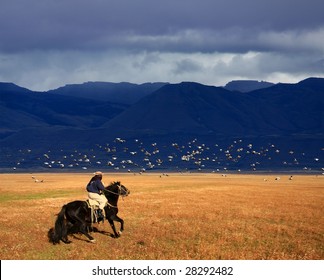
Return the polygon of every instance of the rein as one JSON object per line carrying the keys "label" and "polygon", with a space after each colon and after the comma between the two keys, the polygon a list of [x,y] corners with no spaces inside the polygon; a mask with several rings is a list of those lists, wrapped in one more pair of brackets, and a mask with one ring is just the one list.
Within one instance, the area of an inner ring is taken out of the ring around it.
{"label": "rein", "polygon": [[107,189],[104,190],[106,191],[113,194],[120,196],[122,194],[114,192]]}
{"label": "rein", "polygon": [[[117,193],[109,190],[105,188],[105,192],[108,192],[118,196],[122,196],[122,198],[127,195],[122,195],[121,192],[121,186],[118,186],[118,188],[119,192]],[[108,200],[107,201],[106,205],[110,207],[117,208],[119,207],[117,206],[115,206],[109,203]]]}
{"label": "rein", "polygon": [[115,206],[111,204],[107,201],[106,205],[110,207],[117,208],[119,207],[117,206]]}

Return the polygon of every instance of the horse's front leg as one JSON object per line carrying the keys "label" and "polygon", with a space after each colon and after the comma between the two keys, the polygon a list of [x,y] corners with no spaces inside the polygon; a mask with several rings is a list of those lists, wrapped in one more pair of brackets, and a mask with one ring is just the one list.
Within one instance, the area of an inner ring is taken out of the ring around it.
{"label": "horse's front leg", "polygon": [[116,215],[114,220],[120,223],[120,229],[119,234],[121,234],[124,230],[124,220],[119,217]]}
{"label": "horse's front leg", "polygon": [[[110,217],[108,220],[114,232],[115,238],[120,237],[120,236],[122,233],[124,229],[124,223],[123,219],[122,219],[117,216],[113,216],[115,217]],[[116,228],[114,222],[115,221],[120,223],[120,229],[118,233],[116,230]]]}
{"label": "horse's front leg", "polygon": [[118,233],[117,232],[114,224],[114,220],[110,218],[108,218],[109,223],[114,233],[114,237],[117,238],[121,235]]}

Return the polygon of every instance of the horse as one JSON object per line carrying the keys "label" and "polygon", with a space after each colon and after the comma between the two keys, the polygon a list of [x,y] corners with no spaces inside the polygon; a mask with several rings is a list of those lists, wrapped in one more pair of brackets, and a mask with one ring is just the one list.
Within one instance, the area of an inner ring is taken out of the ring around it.
{"label": "horse", "polygon": [[[67,244],[72,242],[68,238],[68,234],[79,233],[84,234],[89,240],[89,242],[95,243],[95,239],[89,234],[89,228],[92,228],[93,220],[93,210],[87,201],[76,200],[63,205],[61,211],[57,214],[57,218],[55,222],[54,228],[51,228],[48,233],[49,241],[55,245],[62,241]],[[114,233],[111,237],[119,238],[124,229],[124,220],[117,216],[118,210],[118,202],[119,196],[125,197],[129,195],[130,191],[118,181],[114,182],[107,186],[103,192],[108,201],[104,208],[105,216],[109,223]],[[115,221],[120,223],[120,230],[117,232],[114,222]]]}

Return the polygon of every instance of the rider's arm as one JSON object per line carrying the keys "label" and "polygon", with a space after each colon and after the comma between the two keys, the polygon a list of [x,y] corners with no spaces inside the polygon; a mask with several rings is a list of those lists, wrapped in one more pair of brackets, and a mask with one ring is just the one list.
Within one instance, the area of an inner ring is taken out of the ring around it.
{"label": "rider's arm", "polygon": [[102,182],[98,180],[97,182],[97,186],[99,190],[104,191],[105,189],[105,188]]}

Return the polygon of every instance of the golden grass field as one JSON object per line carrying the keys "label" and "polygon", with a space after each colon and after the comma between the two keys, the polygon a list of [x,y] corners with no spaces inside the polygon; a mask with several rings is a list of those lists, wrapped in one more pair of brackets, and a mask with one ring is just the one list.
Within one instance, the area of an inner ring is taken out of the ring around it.
{"label": "golden grass field", "polygon": [[[107,234],[96,232],[91,234],[98,241],[94,244],[88,242],[85,236],[77,234],[70,237],[71,243],[54,245],[48,242],[47,231],[54,226],[56,215],[64,204],[73,200],[86,199],[85,186],[93,174],[77,173],[37,173],[35,174],[0,174],[0,259],[5,260],[93,260],[97,259],[132,260],[172,260],[179,259],[188,260],[211,259],[244,260],[275,260],[324,259],[324,175],[295,175],[291,181],[288,175],[279,175],[281,180],[275,180],[276,175],[237,175],[227,174],[226,178],[218,174],[184,174],[172,173],[167,176],[162,176],[158,173],[141,175],[113,173],[105,174],[103,180],[107,185],[112,181],[119,180],[132,192],[129,196],[119,201],[119,216],[125,220],[125,230],[120,238],[114,239],[108,234],[113,232],[108,223],[96,225],[99,230],[105,230]],[[31,176],[44,180],[43,184],[34,182]]]}

